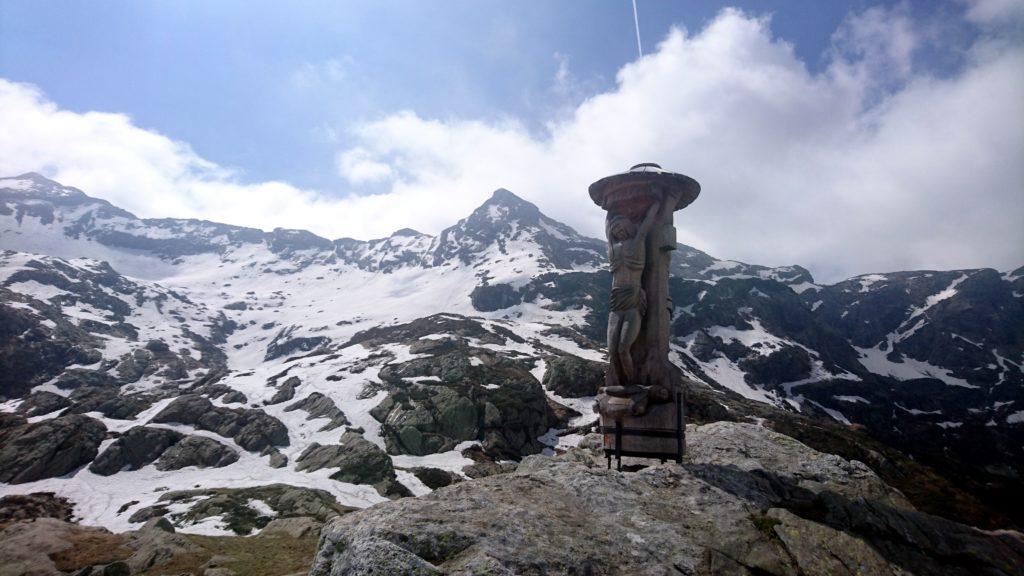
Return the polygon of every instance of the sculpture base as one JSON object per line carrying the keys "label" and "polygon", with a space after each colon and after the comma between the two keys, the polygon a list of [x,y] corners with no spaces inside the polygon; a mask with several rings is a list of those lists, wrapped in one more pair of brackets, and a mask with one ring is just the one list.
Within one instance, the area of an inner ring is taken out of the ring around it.
{"label": "sculpture base", "polygon": [[[650,406],[646,412],[640,416],[624,415],[614,419],[601,413],[600,420],[600,431],[603,436],[603,446],[610,467],[613,455],[617,461],[617,468],[621,470],[621,460],[622,456],[658,459],[662,461],[673,460],[681,463],[685,446],[685,429],[683,413],[682,394],[677,391],[674,401]],[[612,406],[618,402],[627,404],[631,401],[627,398],[609,398],[605,401]]]}

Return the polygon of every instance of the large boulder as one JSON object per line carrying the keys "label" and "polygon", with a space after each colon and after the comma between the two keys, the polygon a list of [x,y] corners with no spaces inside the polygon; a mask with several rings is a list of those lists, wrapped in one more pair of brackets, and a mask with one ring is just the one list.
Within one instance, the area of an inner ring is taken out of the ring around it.
{"label": "large boulder", "polygon": [[106,435],[106,428],[101,421],[82,415],[69,415],[5,430],[0,445],[0,481],[14,484],[65,475],[96,458],[100,444]]}
{"label": "large boulder", "polygon": [[55,383],[58,388],[68,390],[83,387],[117,387],[119,383],[118,379],[108,373],[99,371],[79,368],[74,368],[64,371]]}
{"label": "large boulder", "polygon": [[82,386],[74,390],[67,398],[74,404],[65,412],[77,414],[84,414],[90,412],[99,412],[109,418],[124,420],[134,420],[138,414],[149,407],[157,398],[151,394],[142,392],[124,394],[117,386]]}
{"label": "large boulder", "polygon": [[316,443],[311,444],[297,459],[296,471],[313,471],[326,468],[334,468],[338,470],[329,477],[338,481],[356,484],[372,484],[384,495],[410,495],[397,481],[391,458],[375,444],[367,440],[360,434],[350,431],[343,434],[338,445],[320,445]]}
{"label": "large boulder", "polygon": [[428,467],[415,467],[409,470],[425,485],[432,490],[444,487],[462,481],[463,477],[456,473],[436,468]]}
{"label": "large boulder", "polygon": [[338,408],[332,399],[318,392],[314,392],[305,398],[286,407],[284,411],[302,410],[307,412],[307,420],[311,420],[319,418],[325,418],[329,420],[319,431],[331,430],[350,423],[343,412]]}
{"label": "large boulder", "polygon": [[72,521],[74,504],[66,498],[58,496],[51,492],[37,492],[25,495],[18,494],[5,496],[0,499],[0,524],[20,520],[33,520],[39,518],[54,518],[66,521]]}
{"label": "large boulder", "polygon": [[[39,518],[29,522],[14,522],[0,528],[0,576],[62,576],[75,573],[84,566],[119,562],[131,554],[131,550],[124,547],[125,538],[101,528],[85,526],[54,518]],[[102,570],[90,572],[94,574],[103,574]]]}
{"label": "large boulder", "polygon": [[17,411],[22,414],[28,417],[38,416],[48,414],[65,408],[73,404],[70,400],[64,396],[48,391],[35,391],[26,397],[24,401],[19,405]]}
{"label": "large boulder", "polygon": [[155,465],[156,469],[161,471],[176,470],[190,466],[194,466],[202,468],[215,467],[223,467],[238,461],[239,455],[235,450],[213,439],[196,435],[190,435],[176,443],[165,451]]}
{"label": "large boulder", "polygon": [[384,366],[379,374],[389,394],[370,414],[381,423],[387,451],[392,454],[423,455],[451,450],[464,441],[477,440],[482,442],[484,449],[496,457],[517,459],[524,455],[540,452],[543,447],[538,440],[556,421],[540,383],[530,374],[528,363],[507,358],[496,358],[486,363],[476,362],[471,350],[461,340],[457,344],[431,348],[440,354]]}
{"label": "large boulder", "polygon": [[470,293],[470,298],[473,308],[479,311],[488,312],[496,311],[520,304],[522,301],[522,297],[515,288],[508,284],[497,284],[493,285],[484,285],[478,286]]}
{"label": "large boulder", "polygon": [[549,358],[547,362],[543,380],[544,387],[560,396],[572,398],[595,396],[604,384],[605,380],[606,363],[589,360],[570,355]]}
{"label": "large boulder", "polygon": [[296,331],[296,326],[290,326],[279,331],[267,346],[264,361],[268,361],[283,357],[311,351],[330,342],[329,338],[322,336],[298,337],[292,336]]}
{"label": "large boulder", "polygon": [[[696,450],[698,437],[720,438],[714,450],[722,460],[655,465],[633,473],[608,470],[599,452],[574,448],[557,457],[530,456],[512,473],[463,482],[421,497],[374,506],[326,525],[310,576],[404,573],[460,575],[481,574],[739,574],[794,575],[803,574],[871,575],[936,574],[1014,574],[1024,562],[1024,536],[1013,531],[985,532],[906,508],[896,494],[878,490],[878,479],[852,463],[843,463],[806,447],[783,446],[784,455],[765,454],[763,448],[781,443],[765,428],[723,422],[707,434],[691,429],[689,448]],[[808,471],[822,470],[811,479]]]}
{"label": "large boulder", "polygon": [[727,475],[736,470],[754,474],[772,474],[797,488],[817,493],[828,489],[851,499],[860,498],[874,500],[896,507],[913,509],[902,493],[887,484],[864,463],[854,460],[847,460],[837,455],[821,453],[790,437],[753,424],[729,422],[716,422],[703,426],[687,428],[687,458],[692,470],[697,470],[706,477],[720,473]]}
{"label": "large boulder", "polygon": [[285,536],[296,539],[303,538],[311,535],[318,536],[323,523],[311,517],[292,517],[290,518],[277,518],[269,522],[259,533],[262,536]]}
{"label": "large boulder", "polygon": [[170,447],[180,441],[185,435],[177,431],[161,428],[138,426],[129,429],[105,449],[88,468],[94,473],[105,476],[112,475],[122,470],[136,470],[155,461]]}
{"label": "large boulder", "polygon": [[139,530],[124,534],[128,537],[124,545],[132,551],[131,556],[125,560],[131,574],[143,574],[155,567],[168,563],[177,558],[188,557],[193,557],[203,552],[202,548],[184,535],[176,534],[172,525],[165,518],[155,518],[145,523]]}
{"label": "large boulder", "polygon": [[187,424],[231,438],[244,449],[254,452],[258,452],[272,446],[285,446],[289,444],[288,430],[281,421],[257,409],[230,408],[215,406],[209,399],[193,394],[186,394],[177,398],[151,420],[156,423],[176,423]]}
{"label": "large boulder", "polygon": [[295,376],[291,376],[282,383],[273,396],[266,404],[278,404],[290,400],[294,397],[296,388],[301,384],[301,380]]}

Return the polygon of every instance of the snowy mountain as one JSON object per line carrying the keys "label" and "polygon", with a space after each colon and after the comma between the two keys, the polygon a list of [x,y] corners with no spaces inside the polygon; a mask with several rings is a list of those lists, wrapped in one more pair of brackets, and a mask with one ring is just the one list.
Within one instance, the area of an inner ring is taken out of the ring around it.
{"label": "snowy mountain", "polygon": [[[162,511],[187,531],[222,532],[218,518],[189,516],[189,500],[159,508],[164,488],[214,487],[240,489],[277,483],[329,492],[341,506],[359,507],[506,468],[507,461],[551,447],[573,445],[595,417],[589,408],[601,380],[608,280],[604,242],[583,236],[504,189],[437,237],[406,229],[378,240],[325,239],[301,230],[264,231],[196,220],[142,218],[33,173],[0,180],[0,483],[0,494],[52,491],[75,500],[88,521],[123,531]],[[858,428],[956,476],[995,486],[1014,486],[1024,469],[1024,270],[874,273],[825,287],[799,266],[772,268],[719,259],[680,244],[673,257],[673,361],[727,410],[748,400]]]}

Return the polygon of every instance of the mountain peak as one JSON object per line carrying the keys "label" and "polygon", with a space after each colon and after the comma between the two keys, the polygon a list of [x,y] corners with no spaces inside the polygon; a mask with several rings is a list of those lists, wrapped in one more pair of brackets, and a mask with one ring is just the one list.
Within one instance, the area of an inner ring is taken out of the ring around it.
{"label": "mountain peak", "polygon": [[418,231],[411,228],[402,228],[392,233],[390,237],[412,237],[423,236],[424,234]]}
{"label": "mountain peak", "polygon": [[533,204],[527,201],[508,190],[504,188],[498,188],[493,192],[491,196],[485,204],[496,204],[512,206],[523,205],[528,205],[533,206]]}
{"label": "mountain peak", "polygon": [[17,176],[0,178],[0,189],[36,196],[73,197],[80,197],[85,195],[81,191],[75,188],[63,185],[36,172],[27,172]]}

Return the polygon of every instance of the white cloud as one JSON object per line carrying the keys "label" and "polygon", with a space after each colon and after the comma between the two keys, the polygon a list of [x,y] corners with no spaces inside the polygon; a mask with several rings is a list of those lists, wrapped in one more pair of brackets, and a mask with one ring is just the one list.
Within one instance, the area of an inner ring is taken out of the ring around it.
{"label": "white cloud", "polygon": [[390,178],[392,174],[391,167],[384,162],[373,160],[369,152],[359,146],[339,153],[337,158],[337,162],[339,174],[351,183],[357,185],[382,181]]}
{"label": "white cloud", "polygon": [[769,21],[727,9],[696,35],[674,29],[653,53],[620,69],[614,89],[589,97],[538,137],[517,121],[433,120],[405,110],[350,129],[351,146],[337,153],[337,170],[349,183],[382,185],[385,193],[336,199],[277,182],[246,185],[233,173],[198,157],[188,146],[135,126],[123,115],[62,111],[31,88],[0,81],[0,174],[43,169],[64,182],[147,216],[193,216],[267,228],[278,226],[305,228],[326,236],[377,237],[406,226],[434,233],[470,211],[496,188],[505,187],[538,204],[545,212],[595,236],[601,235],[602,213],[585,195],[588,183],[641,161],[653,161],[696,177],[705,188],[700,199],[676,218],[681,240],[719,256],[769,264],[800,263],[826,280],[879,270],[994,266],[1004,270],[1024,263],[1024,92],[1024,53],[1018,41],[989,42],[985,35],[965,50],[969,63],[952,77],[934,77],[914,66],[919,37],[905,12],[873,9],[850,17],[836,34],[827,69],[813,75],[788,43],[772,37]]}
{"label": "white cloud", "polygon": [[1020,20],[1024,15],[1024,1],[1020,0],[962,0],[967,6],[967,18],[973,21],[983,23],[989,23],[1010,20]]}

